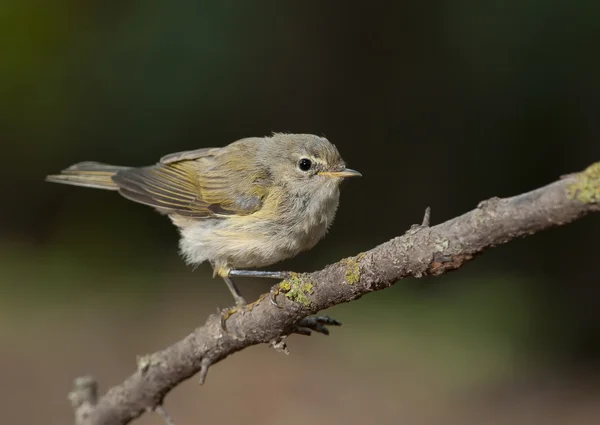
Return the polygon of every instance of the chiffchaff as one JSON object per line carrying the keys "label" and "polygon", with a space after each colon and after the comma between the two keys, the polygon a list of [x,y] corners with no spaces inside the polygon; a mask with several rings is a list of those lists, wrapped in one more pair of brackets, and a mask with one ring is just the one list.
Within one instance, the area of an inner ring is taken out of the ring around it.
{"label": "chiffchaff", "polygon": [[242,270],[246,268],[264,267],[294,256],[313,247],[325,234],[333,221],[339,201],[339,184],[344,178],[362,175],[346,167],[335,146],[324,138],[307,134],[274,134],[270,137],[242,139],[222,148],[206,148],[166,155],[155,165],[140,168],[115,166],[93,162],[84,162],[73,165],[57,175],[49,175],[46,181],[117,191],[127,199],[150,206],[167,215],[178,228],[181,235],[180,244],[181,253],[189,264],[211,263],[215,272],[225,280],[238,305],[245,303],[230,276],[254,276],[284,278],[286,272],[267,272]]}

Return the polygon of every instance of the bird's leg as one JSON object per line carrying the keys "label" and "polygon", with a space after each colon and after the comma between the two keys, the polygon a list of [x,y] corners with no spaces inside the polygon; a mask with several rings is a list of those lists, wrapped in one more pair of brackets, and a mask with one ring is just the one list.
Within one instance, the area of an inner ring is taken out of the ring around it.
{"label": "bird's leg", "polygon": [[224,280],[234,299],[236,304],[236,307],[240,307],[246,305],[246,301],[244,299],[241,295],[237,287],[232,279],[228,276],[224,276],[223,279]]}
{"label": "bird's leg", "polygon": [[241,295],[238,289],[233,280],[229,277],[229,273],[230,269],[226,266],[216,265],[213,264],[213,268],[214,272],[213,276],[218,275],[222,277],[227,286],[235,301],[235,307],[224,309],[221,313],[221,326],[226,332],[225,322],[231,315],[238,311],[238,309],[246,305],[247,303]]}
{"label": "bird's leg", "polygon": [[[291,272],[281,271],[266,271],[230,269],[225,267],[216,267],[214,272],[223,278],[235,300],[236,306],[223,311],[221,315],[221,325],[224,330],[227,331],[225,323],[230,316],[239,310],[239,308],[247,305],[245,301],[241,296],[239,291],[232,279],[232,277],[246,277],[265,278],[283,280],[288,278],[291,276]],[[276,298],[279,292],[278,286],[270,289],[270,301],[276,306],[281,308],[281,306],[277,303]]]}
{"label": "bird's leg", "polygon": [[235,307],[227,308],[221,312],[221,321],[220,319],[222,329],[227,332],[226,326],[225,322],[231,315],[238,311],[239,308],[246,306],[246,302],[240,294],[238,289],[234,282],[230,277],[226,276],[222,276],[227,286],[234,298],[236,305]]}
{"label": "bird's leg", "polygon": [[229,271],[228,276],[241,277],[253,277],[262,278],[277,279],[282,280],[286,279],[290,276],[290,272],[282,271],[270,271],[248,270],[241,270],[233,269]]}
{"label": "bird's leg", "polygon": [[230,276],[230,268],[225,265],[216,264],[212,264],[213,268],[213,277],[218,276],[222,277],[226,284],[236,303],[236,307],[240,307],[246,305],[246,301],[244,299],[241,295],[239,290]]}
{"label": "bird's leg", "polygon": [[[240,270],[230,269],[228,275],[229,276],[252,277],[275,279],[282,280],[288,279],[293,273],[286,271],[268,271],[246,270]],[[279,293],[279,286],[274,286],[276,287],[272,287],[269,294],[271,303],[277,307],[282,308],[277,301],[276,298]]]}
{"label": "bird's leg", "polygon": [[[268,271],[246,270],[224,269],[218,269],[217,273],[223,277],[236,301],[236,307],[224,310],[221,315],[221,326],[224,331],[228,333],[226,326],[226,320],[241,307],[246,305],[231,277],[253,277],[283,280],[287,279],[294,275],[292,272],[282,271]],[[328,316],[319,316],[315,317],[307,317],[300,320],[293,328],[292,333],[304,335],[311,335],[312,331],[328,335],[329,333],[327,326],[342,326],[340,322]],[[283,308],[277,303],[276,298],[280,290],[278,285],[270,289],[270,302],[279,308]],[[254,303],[248,305],[248,309],[251,310]],[[257,302],[263,301],[264,297],[261,297]]]}

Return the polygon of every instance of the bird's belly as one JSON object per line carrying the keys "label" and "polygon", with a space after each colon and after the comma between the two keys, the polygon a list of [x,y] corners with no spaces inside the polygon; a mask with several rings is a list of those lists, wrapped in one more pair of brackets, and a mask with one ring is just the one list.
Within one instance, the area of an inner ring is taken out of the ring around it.
{"label": "bird's belly", "polygon": [[248,268],[264,267],[292,257],[303,251],[310,249],[325,235],[333,217],[328,215],[313,221],[299,220],[294,223],[280,223],[262,219],[254,221],[249,217],[240,217],[189,222],[184,226],[180,226],[181,238],[180,245],[181,251],[187,262],[191,264],[198,264],[208,260],[215,265],[241,269]]}
{"label": "bird's belly", "polygon": [[230,264],[235,268],[241,268],[264,267],[295,256],[302,252],[310,249],[315,246],[318,242],[327,233],[327,226],[324,222],[307,229],[290,228],[285,226],[272,225],[266,232],[252,236],[248,235],[253,241],[245,245],[245,249],[240,254],[230,259]]}

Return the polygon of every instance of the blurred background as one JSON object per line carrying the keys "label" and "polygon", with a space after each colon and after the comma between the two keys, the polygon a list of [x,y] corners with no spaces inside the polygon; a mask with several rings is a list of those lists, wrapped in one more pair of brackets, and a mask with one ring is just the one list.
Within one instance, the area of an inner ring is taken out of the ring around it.
{"label": "blurred background", "polygon": [[[600,160],[600,23],[600,2],[589,0],[565,2],[467,0],[341,3],[310,1],[58,1],[15,0],[0,2],[0,136],[3,160],[0,174],[0,403],[5,423],[69,424],[72,412],[66,398],[74,377],[91,372],[105,390],[133,372],[136,355],[156,351],[186,335],[211,313],[232,303],[224,283],[211,279],[209,265],[193,270],[178,257],[176,228],[150,208],[129,202],[113,193],[44,183],[44,177],[78,161],[94,160],[123,165],[149,165],[168,152],[223,145],[240,138],[280,132],[306,132],[327,136],[363,178],[344,184],[338,217],[328,236],[314,249],[274,268],[308,272],[397,236],[422,219],[424,208],[431,205],[434,224],[473,209],[482,199],[526,192]],[[212,368],[204,388],[193,379],[171,392],[165,404],[177,424],[311,424],[413,423],[584,424],[600,422],[600,288],[597,269],[600,216],[592,217],[493,249],[456,273],[436,278],[404,280],[393,288],[327,311],[345,323],[330,336],[290,337],[290,357],[263,346],[246,349]],[[247,300],[267,291],[271,282],[247,280],[239,283]],[[139,424],[162,424],[156,415],[144,415]]]}

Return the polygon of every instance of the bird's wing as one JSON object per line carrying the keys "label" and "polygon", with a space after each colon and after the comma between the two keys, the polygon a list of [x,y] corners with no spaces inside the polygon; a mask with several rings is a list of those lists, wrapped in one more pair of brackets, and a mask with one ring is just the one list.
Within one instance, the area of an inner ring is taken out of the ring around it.
{"label": "bird's wing", "polygon": [[149,167],[135,168],[119,171],[113,178],[123,196],[133,201],[152,206],[165,213],[197,218],[252,214],[261,208],[263,200],[268,192],[268,172],[256,166],[252,160],[251,147],[245,154],[232,156],[232,152],[226,148],[211,148],[168,155],[162,159],[160,163]]}
{"label": "bird's wing", "polygon": [[160,161],[161,164],[169,164],[181,161],[188,160],[197,159],[203,157],[209,156],[213,156],[221,150],[221,148],[199,148],[201,149],[186,151],[178,152],[166,155],[161,158]]}

